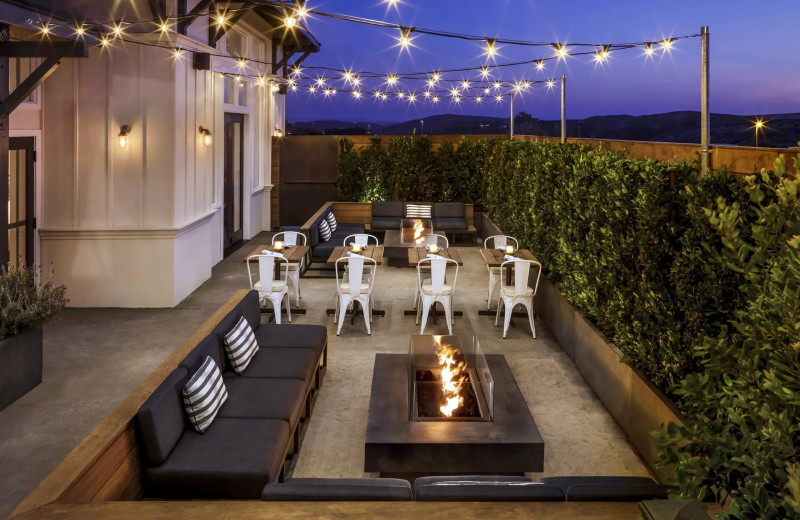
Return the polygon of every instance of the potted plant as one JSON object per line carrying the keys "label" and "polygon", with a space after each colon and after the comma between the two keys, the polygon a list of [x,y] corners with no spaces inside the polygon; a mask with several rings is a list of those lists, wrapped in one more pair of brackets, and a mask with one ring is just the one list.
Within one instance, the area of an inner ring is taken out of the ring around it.
{"label": "potted plant", "polygon": [[0,267],[0,411],[42,382],[43,344],[42,326],[62,310],[68,301],[65,286],[55,284],[49,279],[41,283],[37,279],[37,269],[32,267],[10,267]]}

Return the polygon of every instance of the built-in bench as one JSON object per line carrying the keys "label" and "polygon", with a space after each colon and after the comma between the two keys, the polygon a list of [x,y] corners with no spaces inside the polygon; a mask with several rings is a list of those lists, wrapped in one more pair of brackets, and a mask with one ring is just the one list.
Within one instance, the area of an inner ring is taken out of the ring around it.
{"label": "built-in bench", "polygon": [[[345,238],[349,235],[357,233],[364,233],[366,228],[364,224],[348,222],[340,219],[334,210],[334,202],[329,202],[324,205],[299,229],[306,235],[310,249],[310,256],[308,264],[315,262],[326,263],[334,248],[342,245]],[[336,230],[332,232],[330,237],[326,242],[320,234],[320,225],[323,221],[327,221],[329,213],[336,216],[337,224]]]}
{"label": "built-in bench", "polygon": [[[179,364],[153,392],[137,413],[137,434],[145,456],[143,496],[165,498],[259,498],[265,483],[284,480],[288,463],[300,450],[301,428],[310,415],[312,390],[319,387],[322,367],[325,362],[327,332],[324,327],[315,325],[262,325],[257,291],[250,291]],[[182,397],[182,389],[209,356],[220,369],[227,394],[227,399],[206,431],[199,433],[189,424]],[[223,339],[243,316],[254,332],[259,348],[241,376],[232,369],[225,353]]]}

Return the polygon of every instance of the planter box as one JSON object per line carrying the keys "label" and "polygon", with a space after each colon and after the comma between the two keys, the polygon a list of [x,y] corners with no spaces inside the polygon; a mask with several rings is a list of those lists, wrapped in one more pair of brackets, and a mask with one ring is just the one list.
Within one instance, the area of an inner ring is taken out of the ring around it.
{"label": "planter box", "polygon": [[35,387],[42,382],[43,342],[42,327],[38,327],[0,341],[0,411]]}
{"label": "planter box", "polygon": [[643,459],[662,482],[675,473],[673,468],[655,468],[653,464],[656,457],[656,439],[649,434],[654,430],[662,430],[670,421],[682,425],[683,417],[672,402],[640,372],[622,362],[622,352],[561,295],[558,289],[543,275],[535,299],[536,312],[562,346],[580,372],[625,432],[628,438]]}

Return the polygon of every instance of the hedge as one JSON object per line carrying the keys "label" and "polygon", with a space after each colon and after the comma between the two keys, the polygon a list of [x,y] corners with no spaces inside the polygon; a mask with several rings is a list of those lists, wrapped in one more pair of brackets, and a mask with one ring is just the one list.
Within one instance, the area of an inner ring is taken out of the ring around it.
{"label": "hedge", "polygon": [[673,424],[661,434],[660,464],[677,464],[675,483],[683,495],[700,497],[712,489],[720,503],[730,500],[732,518],[800,518],[800,305],[798,255],[800,236],[797,184],[778,160],[775,172],[765,172],[741,182],[721,171],[701,176],[697,164],[684,161],[633,160],[623,153],[573,144],[535,143],[488,138],[473,142],[465,138],[456,146],[445,141],[436,153],[427,137],[402,137],[384,145],[379,138],[359,152],[347,138],[340,141],[338,188],[340,200],[461,200],[482,207],[498,225],[536,255],[563,295],[599,327],[625,353],[624,361],[642,371],[683,410],[690,426],[682,429]]}

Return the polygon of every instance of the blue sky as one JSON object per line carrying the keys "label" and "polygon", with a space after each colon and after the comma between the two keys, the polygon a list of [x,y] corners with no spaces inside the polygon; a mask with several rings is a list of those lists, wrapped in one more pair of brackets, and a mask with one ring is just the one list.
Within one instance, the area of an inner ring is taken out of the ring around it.
{"label": "blue sky", "polygon": [[[309,57],[302,66],[322,66],[387,73],[482,66],[484,43],[413,34],[412,48],[403,52],[397,45],[399,31],[313,16],[314,8],[395,23],[405,26],[512,39],[561,42],[614,43],[647,41],[699,33],[701,25],[708,25],[711,35],[711,112],[748,115],[800,112],[800,4],[797,0],[747,1],[672,0],[663,2],[637,1],[441,0],[403,0],[395,8],[380,0],[308,0],[313,17],[305,23],[322,44],[321,52]],[[495,75],[514,80],[538,80],[567,75],[568,118],[615,114],[647,114],[679,110],[700,110],[700,38],[678,41],[670,53],[645,59],[640,48],[613,52],[608,63],[597,67],[590,57],[572,57],[560,62],[548,61],[544,72],[528,66],[509,68]],[[393,98],[382,103],[371,97],[356,100],[343,92],[329,98],[300,91],[287,94],[287,120],[291,122],[325,119],[384,122],[401,121],[443,113],[508,116],[508,99],[499,104],[493,100],[479,104],[467,99],[456,105],[445,99],[436,106],[428,102],[410,103]],[[558,119],[560,109],[559,90],[538,86],[515,99],[515,112],[526,111],[541,119]],[[553,48],[500,46],[497,63],[552,57]],[[405,82],[402,90],[419,94],[426,88],[423,82]],[[346,87],[338,74],[327,72],[328,85],[338,89]],[[457,73],[458,79],[478,79],[478,74]],[[322,73],[305,71],[306,79]],[[364,89],[377,88],[378,83],[372,83]]]}

